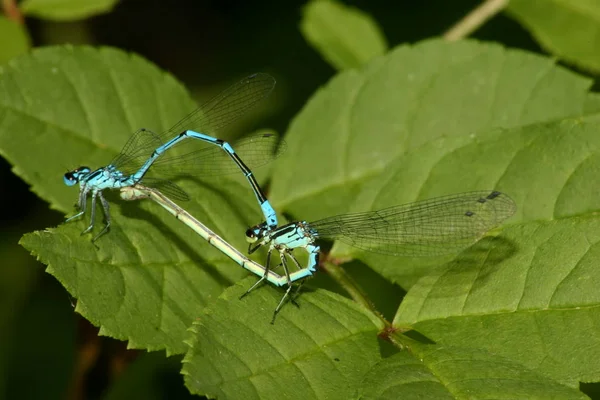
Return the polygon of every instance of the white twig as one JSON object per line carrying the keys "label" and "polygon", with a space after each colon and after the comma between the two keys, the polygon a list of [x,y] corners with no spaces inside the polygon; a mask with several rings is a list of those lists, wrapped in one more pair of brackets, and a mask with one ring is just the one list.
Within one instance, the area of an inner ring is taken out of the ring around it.
{"label": "white twig", "polygon": [[509,0],[485,0],[462,19],[443,34],[444,40],[453,41],[459,40],[469,35],[502,10],[508,5]]}

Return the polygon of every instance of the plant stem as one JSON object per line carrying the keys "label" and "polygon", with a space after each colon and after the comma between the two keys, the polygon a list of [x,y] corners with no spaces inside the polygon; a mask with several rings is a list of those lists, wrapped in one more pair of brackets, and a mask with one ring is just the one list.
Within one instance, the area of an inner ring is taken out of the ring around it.
{"label": "plant stem", "polygon": [[485,0],[462,19],[443,34],[444,39],[450,41],[455,41],[466,37],[476,30],[488,20],[505,8],[508,4],[509,0]]}
{"label": "plant stem", "polygon": [[320,265],[329,275],[341,285],[352,298],[355,301],[371,312],[387,327],[392,325],[379,313],[374,305],[360,286],[345,272],[345,270],[335,263],[329,260],[327,260]]}
{"label": "plant stem", "polygon": [[390,332],[390,334],[386,336],[386,339],[399,349],[402,350],[406,350],[410,351],[419,343],[415,340],[410,338],[409,337],[397,332]]}
{"label": "plant stem", "polygon": [[401,350],[406,350],[410,351],[415,346],[420,345],[419,342],[404,335],[402,329],[393,326],[391,322],[387,321],[375,307],[361,287],[355,282],[335,260],[326,259],[319,266],[342,286],[351,297],[355,301],[360,304],[376,316],[385,326],[381,331],[378,336],[382,339],[392,343],[396,347]]}
{"label": "plant stem", "polygon": [[2,8],[7,18],[21,25],[24,23],[24,18],[17,5],[15,0],[2,0]]}

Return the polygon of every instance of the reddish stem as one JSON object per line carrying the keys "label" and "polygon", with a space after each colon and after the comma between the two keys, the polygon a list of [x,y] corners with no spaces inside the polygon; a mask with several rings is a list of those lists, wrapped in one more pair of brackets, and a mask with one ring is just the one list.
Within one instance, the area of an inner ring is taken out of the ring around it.
{"label": "reddish stem", "polygon": [[24,24],[24,19],[23,15],[18,7],[15,0],[2,0],[2,8],[7,18],[21,25]]}

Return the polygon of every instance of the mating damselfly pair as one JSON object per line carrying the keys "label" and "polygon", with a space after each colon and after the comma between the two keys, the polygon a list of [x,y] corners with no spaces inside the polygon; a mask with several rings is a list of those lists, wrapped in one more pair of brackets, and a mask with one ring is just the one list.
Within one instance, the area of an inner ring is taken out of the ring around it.
{"label": "mating damselfly pair", "polygon": [[[91,195],[91,222],[82,234],[92,231],[95,221],[96,198],[100,199],[106,223],[103,229],[94,237],[94,241],[107,232],[111,223],[109,205],[101,192],[105,189],[120,189],[122,198],[129,200],[150,197],[240,265],[261,278],[248,290],[246,295],[265,280],[277,286],[287,287],[274,313],[272,321],[288,298],[295,282],[301,283],[317,271],[320,251],[319,239],[340,240],[361,249],[395,256],[433,256],[456,252],[467,247],[515,213],[516,205],[506,194],[492,190],[468,192],[440,197],[374,211],[340,215],[312,222],[300,221],[278,226],[277,215],[253,175],[252,169],[266,164],[284,151],[285,145],[275,134],[256,134],[241,140],[233,146],[218,138],[222,131],[270,94],[276,82],[270,75],[259,73],[245,78],[193,112],[171,128],[160,134],[143,129],[136,132],[127,142],[118,156],[108,165],[92,171],[89,167],[80,167],[63,175],[65,183],[70,186],[80,183],[79,206],[80,212],[66,220],[69,221],[86,213],[87,194]],[[238,169],[246,177],[257,199],[265,220],[246,231],[250,254],[262,246],[267,246],[268,254],[264,266],[249,259],[190,215],[167,196],[180,200],[188,200],[187,194],[168,178],[185,174],[197,174],[212,176],[232,173]],[[270,266],[271,253],[278,252],[283,274],[276,274]],[[292,252],[300,247],[308,253],[308,265],[302,266]],[[201,149],[187,149],[187,144],[205,144]],[[183,154],[170,155],[173,147],[178,147]],[[290,259],[296,269],[291,270],[288,265]]]}

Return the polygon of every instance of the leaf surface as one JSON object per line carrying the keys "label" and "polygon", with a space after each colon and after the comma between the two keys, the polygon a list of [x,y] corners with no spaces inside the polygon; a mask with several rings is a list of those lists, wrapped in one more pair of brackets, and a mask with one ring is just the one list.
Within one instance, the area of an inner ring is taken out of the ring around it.
{"label": "leaf surface", "polygon": [[387,49],[386,41],[381,29],[371,17],[357,8],[348,6],[336,1],[313,0],[304,7],[300,29],[306,40],[335,68],[339,70],[359,67],[366,62],[377,56],[383,55]]}

